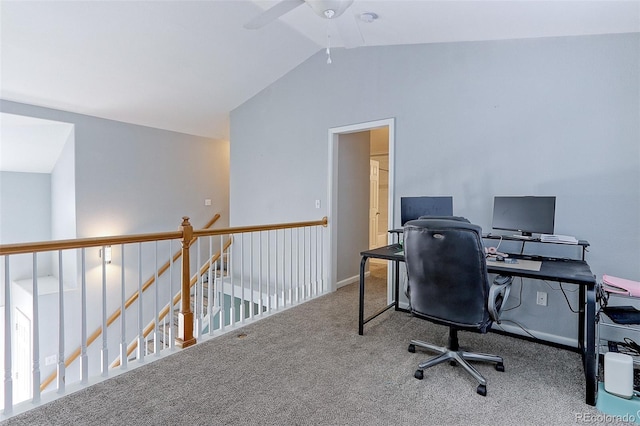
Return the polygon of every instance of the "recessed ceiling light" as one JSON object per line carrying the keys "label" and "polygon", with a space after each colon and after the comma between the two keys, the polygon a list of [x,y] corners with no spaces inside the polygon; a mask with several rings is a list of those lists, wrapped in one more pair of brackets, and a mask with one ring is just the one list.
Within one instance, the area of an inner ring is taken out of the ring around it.
{"label": "recessed ceiling light", "polygon": [[373,12],[364,12],[359,15],[359,19],[363,22],[367,23],[371,23],[378,19],[379,18],[378,14],[377,14]]}

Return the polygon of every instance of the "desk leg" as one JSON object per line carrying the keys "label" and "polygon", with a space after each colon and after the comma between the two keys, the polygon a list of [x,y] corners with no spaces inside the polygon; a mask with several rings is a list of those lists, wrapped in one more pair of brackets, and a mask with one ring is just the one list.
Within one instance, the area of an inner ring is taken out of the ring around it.
{"label": "desk leg", "polygon": [[365,283],[365,267],[368,257],[363,256],[361,260],[360,267],[360,278],[359,301],[359,311],[358,334],[363,336],[364,318],[364,305]]}
{"label": "desk leg", "polygon": [[395,301],[395,305],[394,310],[397,311],[399,310],[399,274],[400,276],[399,270],[399,266],[400,262],[399,261],[395,261],[395,298],[394,296]]}
{"label": "desk leg", "polygon": [[583,364],[585,360],[584,358],[585,350],[585,333],[587,326],[585,319],[585,309],[587,309],[587,305],[586,290],[585,286],[581,285],[579,287],[579,295],[578,299],[580,302],[578,309],[578,345],[580,350],[583,355]]}
{"label": "desk leg", "polygon": [[597,374],[597,367],[595,347],[595,322],[596,308],[595,283],[590,284],[586,292],[586,321],[582,324],[586,329],[586,347],[583,352],[584,360],[584,367],[586,382],[586,403],[592,406],[596,404]]}

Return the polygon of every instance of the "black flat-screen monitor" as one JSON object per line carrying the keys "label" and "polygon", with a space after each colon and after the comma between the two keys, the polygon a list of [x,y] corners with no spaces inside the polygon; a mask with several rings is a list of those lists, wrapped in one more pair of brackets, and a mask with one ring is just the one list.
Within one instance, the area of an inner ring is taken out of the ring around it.
{"label": "black flat-screen monitor", "polygon": [[407,221],[414,220],[422,216],[453,216],[453,198],[450,196],[437,196],[433,197],[429,196],[420,196],[418,197],[401,197],[401,225],[404,226]]}
{"label": "black flat-screen monitor", "polygon": [[520,232],[524,236],[530,236],[534,233],[543,234],[554,234],[555,208],[556,196],[495,196],[494,201],[492,229],[514,231]]}

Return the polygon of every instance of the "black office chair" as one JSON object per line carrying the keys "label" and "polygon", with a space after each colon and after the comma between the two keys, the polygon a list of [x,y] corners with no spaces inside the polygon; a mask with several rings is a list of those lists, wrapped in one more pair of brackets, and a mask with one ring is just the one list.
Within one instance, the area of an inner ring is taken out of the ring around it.
{"label": "black office chair", "polygon": [[476,392],[486,397],[486,380],[468,361],[483,361],[495,363],[496,370],[504,371],[503,357],[493,355],[467,352],[459,349],[458,330],[486,333],[494,321],[499,323],[499,312],[509,294],[512,277],[497,276],[491,284],[488,277],[480,227],[462,218],[426,218],[407,222],[404,227],[404,248],[408,279],[408,294],[412,315],[450,328],[448,347],[441,347],[417,340],[411,340],[408,351],[415,352],[416,346],[436,352],[440,355],[421,363],[415,373],[417,379],[423,379],[425,369],[449,360],[452,365],[459,364],[479,382]]}

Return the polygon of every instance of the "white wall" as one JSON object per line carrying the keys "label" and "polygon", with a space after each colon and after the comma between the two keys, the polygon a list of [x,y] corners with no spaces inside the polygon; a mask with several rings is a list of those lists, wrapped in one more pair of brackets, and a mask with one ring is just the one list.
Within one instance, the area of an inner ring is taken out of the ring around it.
{"label": "white wall", "polygon": [[[327,213],[313,209],[313,199],[325,197],[327,185],[328,128],[392,117],[396,117],[396,195],[412,193],[454,196],[455,212],[490,230],[494,195],[557,195],[556,233],[574,235],[592,243],[587,260],[598,277],[605,273],[640,280],[640,203],[639,52],[640,34],[611,35],[363,48],[335,51],[333,65],[325,64],[322,51],[231,113],[231,217],[235,225],[291,219],[309,219]],[[265,188],[260,182],[278,182]]]}

